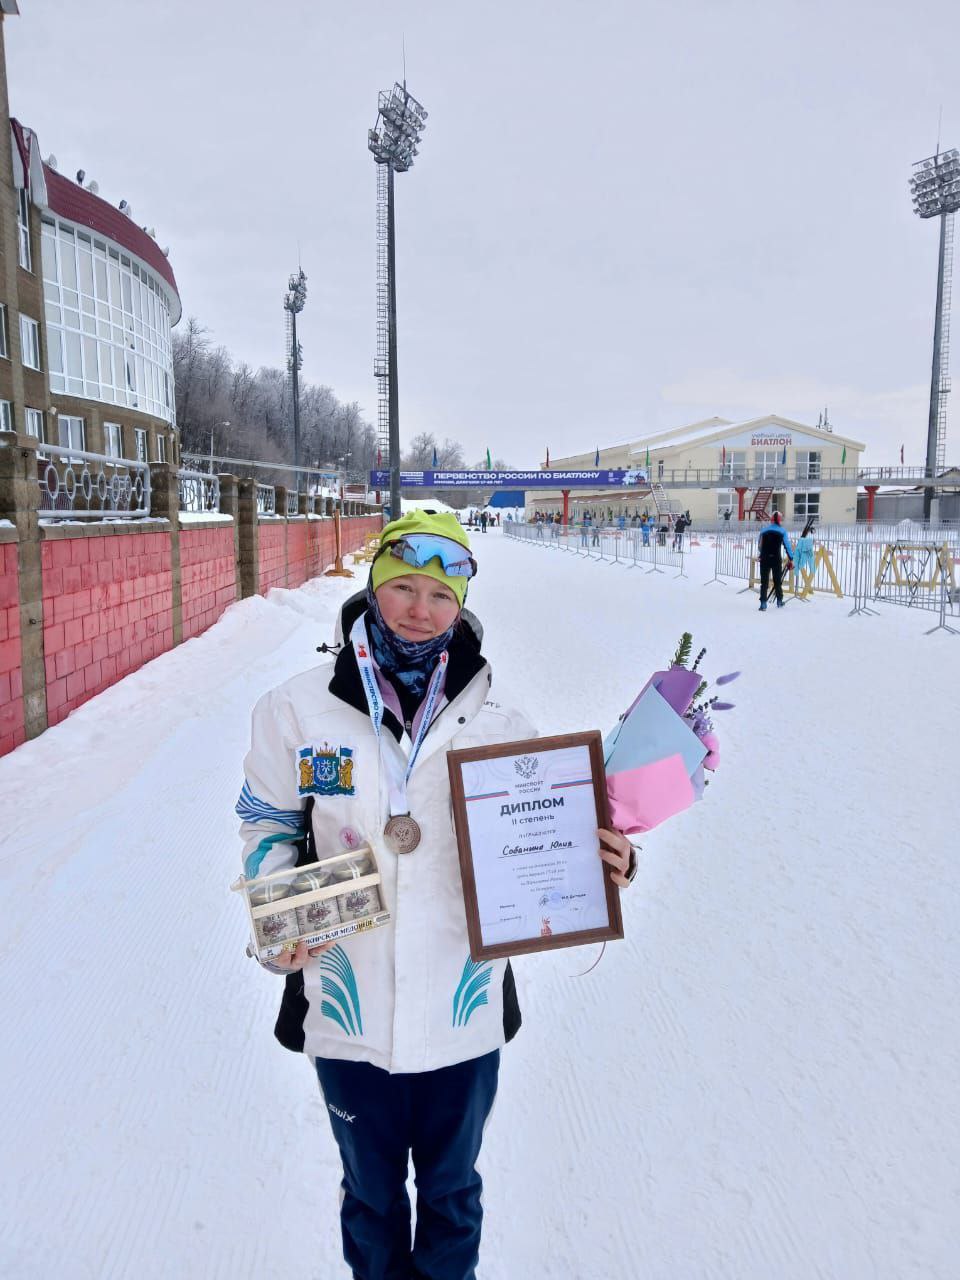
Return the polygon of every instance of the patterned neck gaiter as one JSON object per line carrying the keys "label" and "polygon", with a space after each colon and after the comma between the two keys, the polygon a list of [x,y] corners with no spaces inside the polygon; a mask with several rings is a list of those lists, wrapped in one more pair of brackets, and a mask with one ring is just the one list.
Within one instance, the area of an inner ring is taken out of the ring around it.
{"label": "patterned neck gaiter", "polygon": [[427,641],[417,642],[407,640],[390,630],[384,620],[372,588],[367,584],[367,599],[370,607],[365,619],[374,659],[381,670],[391,681],[400,683],[417,698],[423,697],[440,655],[449,645],[455,629],[456,623],[441,634]]}

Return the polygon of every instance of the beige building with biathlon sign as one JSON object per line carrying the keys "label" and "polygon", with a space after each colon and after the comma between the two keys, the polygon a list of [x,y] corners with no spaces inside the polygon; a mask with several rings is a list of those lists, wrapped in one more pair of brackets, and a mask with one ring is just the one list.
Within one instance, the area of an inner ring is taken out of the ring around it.
{"label": "beige building with biathlon sign", "polygon": [[[779,509],[790,522],[816,517],[819,523],[852,523],[856,520],[858,476],[863,443],[837,433],[827,424],[809,426],[773,414],[735,423],[718,417],[567,457],[551,459],[551,470],[638,468],[646,473],[648,481],[628,488],[584,488],[569,490],[567,504],[570,520],[577,520],[585,510],[605,519],[646,512],[650,515],[689,510],[695,523],[712,524],[719,520],[762,519]],[[564,509],[561,489],[528,491],[527,513]]]}

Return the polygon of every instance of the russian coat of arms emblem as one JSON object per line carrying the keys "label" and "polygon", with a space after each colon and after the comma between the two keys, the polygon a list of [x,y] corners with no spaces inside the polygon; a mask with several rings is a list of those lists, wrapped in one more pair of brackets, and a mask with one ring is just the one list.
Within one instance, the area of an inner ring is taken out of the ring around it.
{"label": "russian coat of arms emblem", "polygon": [[525,755],[517,758],[514,763],[515,769],[518,774],[524,778],[529,780],[535,775],[539,763],[537,757],[529,755]]}

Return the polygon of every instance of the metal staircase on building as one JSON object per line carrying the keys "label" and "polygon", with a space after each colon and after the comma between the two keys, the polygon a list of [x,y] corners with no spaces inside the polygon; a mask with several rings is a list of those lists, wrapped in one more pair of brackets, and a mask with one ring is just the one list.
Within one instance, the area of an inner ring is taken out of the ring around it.
{"label": "metal staircase on building", "polygon": [[758,520],[764,520],[769,519],[769,507],[775,488],[771,485],[762,485],[757,490],[754,496],[753,501],[746,513],[748,517],[753,517]]}
{"label": "metal staircase on building", "polygon": [[682,509],[678,502],[667,497],[662,485],[655,481],[650,483],[650,490],[657,512],[658,516],[673,515],[679,515]]}

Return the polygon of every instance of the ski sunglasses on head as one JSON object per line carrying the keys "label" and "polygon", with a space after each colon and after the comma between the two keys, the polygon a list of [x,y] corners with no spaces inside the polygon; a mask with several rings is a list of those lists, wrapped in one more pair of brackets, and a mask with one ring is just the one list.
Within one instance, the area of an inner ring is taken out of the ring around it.
{"label": "ski sunglasses on head", "polygon": [[452,577],[472,578],[477,573],[477,563],[466,548],[456,540],[433,534],[408,534],[381,547],[374,559],[385,553],[415,568],[422,568],[435,558],[439,560],[445,574]]}

